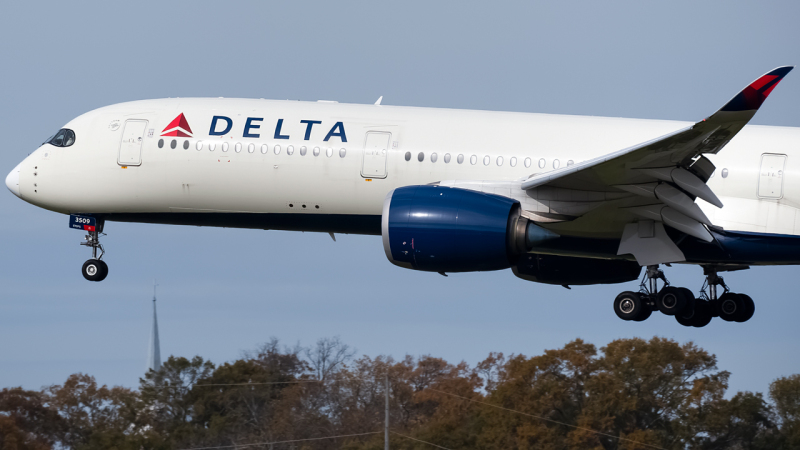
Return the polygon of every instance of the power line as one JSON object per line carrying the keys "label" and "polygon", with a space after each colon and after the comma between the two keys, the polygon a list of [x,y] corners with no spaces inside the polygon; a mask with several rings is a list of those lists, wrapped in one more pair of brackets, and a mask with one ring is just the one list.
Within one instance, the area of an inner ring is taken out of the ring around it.
{"label": "power line", "polygon": [[405,435],[392,431],[391,432],[391,433],[411,440],[427,444],[432,446],[435,447],[446,450],[451,450],[451,449],[444,447],[425,441],[418,439]]}
{"label": "power line", "polygon": [[660,450],[666,450],[661,447],[617,436],[612,435],[591,429],[570,424],[523,412],[481,401],[442,391],[428,387],[427,389],[432,391],[488,406],[499,409],[523,415],[545,421],[569,427],[576,429],[590,432],[596,434],[619,440],[633,443]]}
{"label": "power line", "polygon": [[268,442],[244,444],[238,444],[222,446],[202,447],[189,448],[180,450],[207,450],[231,448],[262,446],[287,443],[310,441],[350,437],[378,434],[382,432],[369,432],[367,433],[353,434],[332,436],[315,438],[311,438],[291,440]]}

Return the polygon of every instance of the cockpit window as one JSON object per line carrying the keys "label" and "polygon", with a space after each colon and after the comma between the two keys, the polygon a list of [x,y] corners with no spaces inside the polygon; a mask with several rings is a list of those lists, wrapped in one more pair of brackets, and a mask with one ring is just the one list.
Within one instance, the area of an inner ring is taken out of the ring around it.
{"label": "cockpit window", "polygon": [[74,144],[75,140],[75,134],[72,130],[68,129],[62,129],[52,137],[45,142],[57,147],[68,147]]}

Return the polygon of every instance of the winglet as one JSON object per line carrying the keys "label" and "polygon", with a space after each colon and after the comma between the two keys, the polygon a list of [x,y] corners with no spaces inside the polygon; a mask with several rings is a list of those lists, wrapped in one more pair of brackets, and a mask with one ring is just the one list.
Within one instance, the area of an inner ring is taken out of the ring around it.
{"label": "winglet", "polygon": [[777,68],[762,76],[746,87],[724,106],[719,111],[727,111],[731,112],[753,110],[758,110],[774,88],[795,66],[783,66]]}

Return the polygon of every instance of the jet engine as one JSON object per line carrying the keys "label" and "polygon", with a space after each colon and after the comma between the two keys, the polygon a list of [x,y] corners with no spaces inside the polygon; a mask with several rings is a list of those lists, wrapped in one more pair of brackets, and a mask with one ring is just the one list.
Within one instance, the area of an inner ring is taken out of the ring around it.
{"label": "jet engine", "polygon": [[502,196],[456,188],[426,185],[397,188],[389,193],[384,202],[382,217],[382,239],[386,256],[393,264],[410,269],[437,272],[460,272],[497,270],[509,268],[535,244],[559,236],[536,225],[520,215],[520,206],[518,201]]}

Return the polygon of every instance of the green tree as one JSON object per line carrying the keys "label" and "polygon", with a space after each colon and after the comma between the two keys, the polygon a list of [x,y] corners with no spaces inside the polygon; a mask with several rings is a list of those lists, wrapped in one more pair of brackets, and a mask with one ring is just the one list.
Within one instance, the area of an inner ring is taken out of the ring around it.
{"label": "green tree", "polygon": [[60,439],[66,429],[66,424],[57,413],[47,404],[48,396],[41,392],[23,390],[22,388],[7,388],[0,391],[0,450],[47,449],[53,447]]}
{"label": "green tree", "polygon": [[788,377],[783,377],[776,380],[770,385],[769,391],[769,395],[775,406],[775,411],[779,419],[782,438],[782,443],[785,448],[800,448],[800,374],[796,374]]}
{"label": "green tree", "polygon": [[67,447],[77,449],[106,449],[110,448],[137,449],[141,446],[137,423],[137,393],[125,388],[98,386],[93,376],[82,374],[74,374],[69,377],[63,385],[54,385],[44,391],[50,409],[59,415],[57,422],[64,423],[59,438],[60,443]]}

